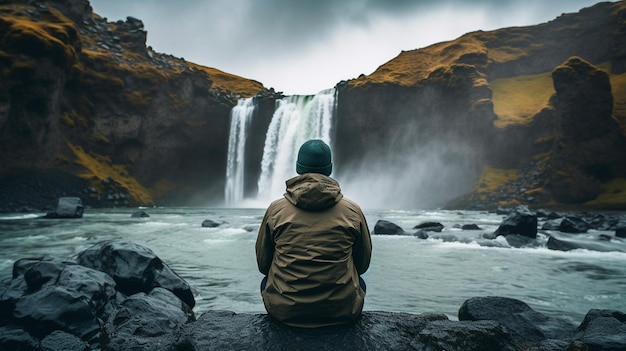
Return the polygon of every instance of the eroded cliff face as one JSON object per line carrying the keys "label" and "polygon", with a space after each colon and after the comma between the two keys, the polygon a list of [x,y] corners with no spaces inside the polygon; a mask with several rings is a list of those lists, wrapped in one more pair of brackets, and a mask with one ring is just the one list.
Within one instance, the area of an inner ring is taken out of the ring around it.
{"label": "eroded cliff face", "polygon": [[347,178],[379,173],[393,180],[394,186],[368,189],[399,203],[446,205],[451,208],[491,208],[521,204],[536,206],[571,206],[602,208],[624,208],[626,204],[626,170],[623,165],[626,154],[624,141],[626,121],[624,34],[626,26],[626,2],[599,4],[537,26],[508,28],[495,31],[470,33],[456,40],[402,53],[370,75],[340,83],[336,143],[337,164],[348,166],[337,171],[348,173]]}
{"label": "eroded cliff face", "polygon": [[[571,206],[595,208],[626,208],[625,140],[626,119],[626,1],[596,5],[540,25],[469,33],[455,40],[401,53],[371,74],[338,84],[337,114],[333,129],[335,174],[350,195],[357,192],[375,200],[369,205],[391,207],[491,208],[521,204],[536,206]],[[3,189],[21,187],[23,193],[38,194],[54,187],[42,200],[52,202],[62,195],[81,196],[87,205],[160,204],[194,205],[218,203],[223,199],[230,113],[238,98],[257,96],[257,107],[246,144],[246,193],[254,193],[265,135],[279,93],[266,89],[260,83],[159,53],[146,46],[146,31],[138,18],[111,23],[93,13],[87,0],[23,1],[0,0],[0,144],[0,197],[8,199]],[[40,179],[23,175],[43,174]],[[19,182],[28,178],[28,187]]]}
{"label": "eroded cliff face", "polygon": [[146,46],[146,33],[140,20],[131,18],[113,23],[94,14],[87,0],[59,0],[55,1],[0,1],[0,72],[2,79],[0,90],[0,162],[4,176],[18,169],[56,169],[89,181],[88,194],[83,194],[87,204],[110,197],[112,187],[116,196],[126,199],[125,203],[146,205],[174,202],[192,204],[219,198],[223,193],[226,162],[230,110],[238,98],[259,95],[271,98],[274,93],[265,89],[261,83],[188,62],[183,59],[158,53]]}

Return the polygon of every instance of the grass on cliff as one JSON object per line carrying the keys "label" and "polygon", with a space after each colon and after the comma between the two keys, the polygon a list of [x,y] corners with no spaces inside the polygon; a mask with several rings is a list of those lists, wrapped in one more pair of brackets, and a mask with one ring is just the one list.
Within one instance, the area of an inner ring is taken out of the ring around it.
{"label": "grass on cliff", "polygon": [[0,10],[0,22],[2,46],[9,52],[23,53],[35,57],[49,57],[58,65],[70,65],[77,61],[77,54],[73,44],[77,41],[78,33],[74,23],[52,7],[41,21],[33,21],[26,11],[35,9],[29,6],[17,7],[13,5],[1,5]]}
{"label": "grass on cliff", "polygon": [[265,90],[264,86],[259,82],[241,77],[236,75],[230,74],[217,69],[203,66],[193,63],[187,63],[192,69],[199,70],[207,74],[208,76],[213,82],[211,89],[213,89],[221,92],[237,94],[246,97],[254,97],[256,94]]}
{"label": "grass on cliff", "polygon": [[[517,169],[499,169],[488,166],[484,166],[479,179],[473,189],[472,192],[474,200],[486,200],[487,196],[496,194],[503,188],[517,180],[519,176]],[[499,203],[499,205],[511,205],[509,204]]]}
{"label": "grass on cliff", "polygon": [[143,186],[134,178],[130,176],[125,166],[112,163],[109,157],[86,152],[82,147],[74,145],[68,142],[67,144],[76,157],[75,162],[85,168],[85,172],[78,176],[91,181],[93,186],[97,188],[101,188],[101,182],[109,178],[114,180],[128,191],[134,204],[141,205],[153,205],[153,199],[150,191]]}
{"label": "grass on cliff", "polygon": [[540,74],[497,79],[491,82],[492,94],[492,99],[494,107],[494,111],[499,118],[493,123],[497,127],[501,128],[513,124],[526,124],[532,121],[533,117],[545,107],[547,107],[551,95],[555,93],[551,72],[547,72]]}
{"label": "grass on cliff", "polygon": [[622,178],[617,178],[607,183],[602,185],[604,192],[595,199],[585,204],[591,207],[606,208],[616,208],[623,209],[626,205],[626,179]]}

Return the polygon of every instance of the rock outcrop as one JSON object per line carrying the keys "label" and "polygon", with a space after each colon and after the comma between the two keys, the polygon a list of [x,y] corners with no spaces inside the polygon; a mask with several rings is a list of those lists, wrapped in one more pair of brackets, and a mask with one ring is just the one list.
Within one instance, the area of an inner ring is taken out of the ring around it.
{"label": "rock outcrop", "polygon": [[[0,184],[6,184],[10,178],[14,184],[29,186],[29,182],[19,182],[19,173],[41,174],[51,169],[64,177],[63,183],[77,182],[74,178],[84,179],[87,184],[75,190],[88,206],[105,206],[161,203],[206,201],[223,195],[230,110],[239,98],[258,95],[271,101],[278,94],[263,87],[261,83],[188,62],[181,58],[159,53],[146,46],[147,33],[141,20],[129,17],[124,21],[110,22],[94,13],[87,0],[38,1],[24,0],[20,1],[0,1],[0,73],[3,83],[0,89],[0,146],[2,150]],[[20,194],[12,193],[7,185],[4,199],[19,208]],[[38,190],[48,202],[55,197],[46,188]],[[43,199],[38,203],[28,202],[32,206],[42,207]]]}
{"label": "rock outcrop", "polygon": [[351,179],[361,177],[365,171],[387,175],[402,185],[392,198],[411,204],[421,201],[431,205],[441,205],[444,198],[463,196],[447,203],[446,208],[494,209],[500,206],[570,206],[594,208],[625,208],[626,170],[621,159],[626,159],[626,120],[623,67],[624,61],[622,35],[625,24],[626,2],[600,3],[574,14],[566,14],[541,25],[469,33],[455,40],[404,52],[372,73],[339,84],[337,135],[350,137],[337,138],[336,155],[338,172]]}
{"label": "rock outcrop", "polygon": [[[626,139],[626,40],[626,1],[600,3],[539,25],[469,33],[451,41],[403,52],[371,74],[338,83],[336,113],[333,128],[335,177],[353,180],[358,191],[364,191],[357,180],[367,178],[367,190],[388,207],[434,207],[486,209],[523,204],[534,207],[563,206],[600,209],[626,209]],[[110,22],[94,13],[87,0],[19,1],[0,0],[0,149],[0,178],[1,212],[48,208],[60,196],[80,196],[86,206],[169,205],[221,204],[223,200],[230,111],[241,97],[256,97],[258,107],[249,128],[246,146],[246,194],[253,193],[259,174],[265,136],[279,93],[259,83],[146,48],[146,30],[140,19],[129,17],[124,21]],[[52,186],[42,186],[50,173],[63,179]],[[17,188],[34,189],[27,196]],[[21,177],[25,173],[34,175],[40,180]]]}

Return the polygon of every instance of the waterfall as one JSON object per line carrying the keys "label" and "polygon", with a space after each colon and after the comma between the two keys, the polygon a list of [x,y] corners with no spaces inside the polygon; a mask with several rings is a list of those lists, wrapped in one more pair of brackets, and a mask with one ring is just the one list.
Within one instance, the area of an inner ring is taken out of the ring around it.
{"label": "waterfall", "polygon": [[330,145],[330,136],[332,119],[335,108],[335,89],[327,89],[313,96],[309,95],[305,96],[300,95],[290,96],[277,101],[277,105],[268,129],[266,136],[261,165],[261,172],[258,182],[258,200],[267,201],[280,197],[284,193],[286,180],[296,175],[295,164],[299,147],[308,139],[321,139]]}
{"label": "waterfall", "polygon": [[244,188],[244,176],[245,150],[246,130],[249,124],[255,109],[254,98],[246,98],[239,100],[236,106],[231,110],[230,119],[230,128],[228,146],[225,194],[226,204],[231,205],[237,204],[243,200]]}

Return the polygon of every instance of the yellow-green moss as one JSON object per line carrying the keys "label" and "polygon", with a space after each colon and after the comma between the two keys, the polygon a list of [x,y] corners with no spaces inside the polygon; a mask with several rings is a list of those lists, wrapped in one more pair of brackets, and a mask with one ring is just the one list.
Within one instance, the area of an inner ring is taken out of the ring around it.
{"label": "yellow-green moss", "polygon": [[616,178],[602,185],[604,192],[595,199],[584,204],[592,207],[605,208],[626,208],[626,179],[622,178]]}
{"label": "yellow-green moss", "polygon": [[516,169],[499,169],[488,166],[484,166],[481,174],[479,180],[473,190],[474,193],[496,193],[504,186],[517,180],[519,171]]}
{"label": "yellow-green moss", "polygon": [[136,107],[142,108],[148,106],[149,102],[149,101],[144,95],[141,91],[132,91],[132,92],[124,94],[125,100],[132,105]]}
{"label": "yellow-green moss", "polygon": [[129,192],[133,204],[144,205],[152,205],[153,201],[152,194],[134,178],[130,176],[125,166],[112,163],[109,157],[86,152],[80,147],[67,142],[67,144],[76,157],[75,162],[84,168],[85,172],[78,175],[83,178],[91,180],[98,189],[102,181],[110,178],[114,180]]}
{"label": "yellow-green moss", "polygon": [[519,76],[494,80],[491,84],[492,92],[492,98],[494,105],[494,111],[499,118],[493,124],[501,128],[511,124],[525,124],[530,122],[535,115],[548,105],[550,96],[555,93],[551,72],[534,75]]}
{"label": "yellow-green moss", "polygon": [[28,15],[12,8],[8,5],[0,6],[0,10],[3,14],[0,18],[0,27],[5,28],[3,35],[3,46],[12,50],[26,50],[26,55],[45,56],[50,57],[55,62],[60,65],[68,64],[71,65],[77,60],[77,54],[73,45],[77,39],[78,32],[73,22],[56,10],[51,8],[48,16],[40,21],[31,19]]}
{"label": "yellow-green moss", "polygon": [[93,136],[94,139],[103,143],[108,144],[110,143],[109,139],[107,137],[100,133],[94,133]]}
{"label": "yellow-green moss", "polygon": [[86,128],[88,124],[88,123],[87,119],[83,116],[79,114],[74,110],[70,110],[72,111],[62,113],[60,117],[62,123],[69,127],[73,127],[77,126],[82,128]]}
{"label": "yellow-green moss", "polygon": [[66,112],[61,115],[61,120],[66,126],[70,127],[74,127],[75,125],[74,121],[72,119],[69,114],[69,113]]}
{"label": "yellow-green moss", "polygon": [[189,62],[188,65],[191,69],[205,72],[212,81],[211,89],[223,92],[227,92],[240,95],[244,97],[252,97],[265,90],[262,84],[256,81],[248,79],[221,71],[217,69],[203,66]]}

